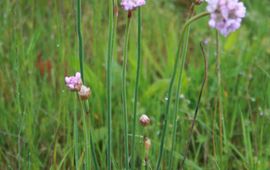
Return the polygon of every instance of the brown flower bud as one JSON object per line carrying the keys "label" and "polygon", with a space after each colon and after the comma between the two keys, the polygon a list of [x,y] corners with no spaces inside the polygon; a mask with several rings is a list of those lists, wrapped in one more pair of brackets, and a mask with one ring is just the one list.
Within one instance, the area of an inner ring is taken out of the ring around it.
{"label": "brown flower bud", "polygon": [[82,85],[79,92],[78,93],[81,99],[84,100],[89,99],[87,98],[91,95],[91,91],[90,88],[83,85]]}

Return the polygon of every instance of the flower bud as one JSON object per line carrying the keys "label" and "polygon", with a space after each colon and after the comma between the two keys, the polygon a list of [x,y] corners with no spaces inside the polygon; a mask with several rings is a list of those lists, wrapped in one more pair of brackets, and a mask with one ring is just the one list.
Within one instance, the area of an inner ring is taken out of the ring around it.
{"label": "flower bud", "polygon": [[139,120],[142,126],[146,126],[150,124],[150,119],[147,115],[143,114],[140,118]]}
{"label": "flower bud", "polygon": [[91,91],[90,88],[83,85],[82,85],[79,92],[78,93],[81,99],[84,100],[89,99],[87,98],[91,95]]}

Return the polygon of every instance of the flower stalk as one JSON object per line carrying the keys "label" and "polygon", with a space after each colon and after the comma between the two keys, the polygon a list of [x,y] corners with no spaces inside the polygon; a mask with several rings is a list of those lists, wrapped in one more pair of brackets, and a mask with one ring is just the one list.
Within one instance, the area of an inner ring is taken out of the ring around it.
{"label": "flower stalk", "polygon": [[128,15],[127,20],[125,33],[124,48],[123,57],[123,62],[122,79],[122,103],[124,119],[124,134],[125,152],[125,168],[128,170],[129,168],[129,164],[128,159],[129,155],[128,146],[128,120],[127,103],[127,93],[126,76],[127,69],[128,55],[128,49],[129,39],[130,25],[131,19]]}
{"label": "flower stalk", "polygon": [[139,82],[140,76],[141,58],[141,7],[138,7],[138,29],[137,52],[137,62],[136,77],[135,84],[134,95],[134,99],[133,116],[133,121],[132,138],[132,149],[131,149],[132,169],[134,169],[135,165],[135,149],[136,151],[135,142],[136,126],[137,108],[138,96]]}
{"label": "flower stalk", "polygon": [[111,83],[112,73],[111,67],[113,52],[114,31],[114,0],[109,0],[109,34],[108,49],[107,64],[106,71],[107,89],[107,124],[108,132],[107,155],[107,169],[110,170],[112,165],[111,158],[112,139],[112,114],[111,103],[112,87]]}
{"label": "flower stalk", "polygon": [[197,15],[189,19],[184,25],[181,32],[178,48],[177,53],[175,57],[175,59],[173,71],[172,77],[170,81],[168,92],[168,99],[166,103],[165,114],[164,125],[162,131],[161,141],[159,153],[156,169],[159,170],[160,168],[162,158],[164,149],[164,145],[167,128],[168,121],[168,117],[171,100],[172,90],[176,75],[176,71],[178,66],[180,55],[182,45],[185,33],[189,25],[195,21],[199,19],[209,15],[209,13],[208,12],[204,12],[202,13]]}

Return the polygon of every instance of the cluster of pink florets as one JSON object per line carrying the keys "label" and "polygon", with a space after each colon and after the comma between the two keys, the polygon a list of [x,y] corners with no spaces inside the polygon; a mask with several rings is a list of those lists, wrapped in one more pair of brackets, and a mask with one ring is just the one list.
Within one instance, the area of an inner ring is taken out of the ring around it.
{"label": "cluster of pink florets", "polygon": [[141,6],[145,5],[146,1],[145,3],[145,0],[122,0],[121,5],[124,9],[124,10],[129,11]]}
{"label": "cluster of pink florets", "polygon": [[[239,0],[204,0],[208,3],[207,10],[210,14],[211,17],[209,21],[209,26],[218,30],[222,35],[226,36],[230,33],[233,32],[238,29],[241,25],[242,20],[245,16],[246,12],[246,9],[243,3],[238,1]],[[129,11],[133,10],[137,8],[146,4],[145,0],[122,0],[121,2],[121,6],[122,6],[124,10]],[[199,3],[203,2],[203,0],[198,0],[195,2]]]}
{"label": "cluster of pink florets", "polygon": [[211,17],[209,21],[209,26],[213,28],[216,28],[222,35],[226,36],[230,33],[238,29],[241,25],[242,18],[245,17],[246,12],[246,8],[242,2],[238,2],[238,0],[206,0],[207,4],[208,2],[207,11],[210,13]]}
{"label": "cluster of pink florets", "polygon": [[90,88],[84,85],[83,85],[80,72],[78,72],[74,75],[76,76],[65,77],[65,83],[69,90],[78,92],[78,96],[79,95],[81,99],[85,100],[86,98],[87,100],[91,93],[91,92]]}

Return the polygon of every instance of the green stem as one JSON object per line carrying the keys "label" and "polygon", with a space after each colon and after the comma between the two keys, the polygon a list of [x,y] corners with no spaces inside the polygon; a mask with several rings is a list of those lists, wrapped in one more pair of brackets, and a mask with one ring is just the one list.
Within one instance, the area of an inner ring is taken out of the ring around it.
{"label": "green stem", "polygon": [[99,170],[99,169],[96,157],[94,144],[93,143],[92,133],[91,132],[92,130],[91,129],[89,130],[90,136],[90,140],[91,152],[93,159],[95,170]]}
{"label": "green stem", "polygon": [[222,108],[222,104],[221,87],[221,81],[220,64],[220,51],[219,38],[219,34],[217,30],[216,31],[216,69],[217,75],[218,87],[218,105],[219,121],[219,131],[220,137],[219,135],[220,153],[221,164],[222,166],[223,143],[223,130],[222,121],[223,117]]}
{"label": "green stem", "polygon": [[[88,135],[89,133],[88,141],[90,136],[90,142],[91,152],[94,164],[94,166],[95,170],[98,170],[99,169],[96,156],[95,151],[95,149],[92,136],[91,121],[91,116],[90,119],[90,124],[88,128],[89,130]],[[86,113],[90,113],[89,109],[89,105],[87,101],[85,101],[83,102],[84,106],[84,111],[85,115]],[[89,142],[87,145],[89,146]],[[90,148],[88,147],[87,147],[88,149]]]}
{"label": "green stem", "polygon": [[89,149],[90,151],[89,145],[90,143],[89,142],[88,129],[86,119],[86,115],[87,111],[84,109],[82,101],[79,99],[79,95],[78,98],[80,101],[81,108],[83,108],[83,118],[82,116],[83,124],[83,129],[85,140],[85,146],[84,144],[85,152],[85,157],[86,165],[86,169],[90,169],[90,162]]}
{"label": "green stem", "polygon": [[107,120],[108,134],[107,153],[107,169],[111,170],[111,154],[112,136],[112,120],[111,101],[111,80],[112,74],[111,67],[113,52],[114,31],[114,19],[113,8],[114,2],[115,1],[111,0],[109,2],[109,36],[108,47],[107,66],[107,79]]}
{"label": "green stem", "polygon": [[[84,101],[83,103],[84,107],[83,124],[85,137],[86,153],[86,169],[89,169],[90,167],[90,162],[89,149],[90,151],[89,145],[90,143],[91,148],[91,152],[94,164],[95,169],[98,169],[98,166],[95,153],[91,131],[90,127],[88,132],[88,129],[86,121],[87,105]],[[84,58],[83,47],[83,42],[81,30],[81,0],[77,0],[77,27],[79,46],[79,51],[80,69],[81,76],[83,83],[84,81],[84,75],[83,62]],[[76,152],[75,155],[76,159],[78,159],[78,155],[76,156]],[[90,134],[90,140],[89,142],[89,138],[88,134]],[[77,120],[77,114],[75,115]],[[76,168],[78,168],[77,166],[76,164]],[[77,140],[79,139],[74,139]],[[74,151],[77,152],[79,151]],[[77,124],[77,122],[75,123]],[[76,126],[77,129],[77,125]]]}
{"label": "green stem", "polygon": [[185,150],[185,152],[183,156],[183,159],[180,165],[180,170],[184,169],[184,164],[187,156],[188,150],[189,152],[189,147],[191,143],[192,139],[192,135],[195,123],[198,113],[200,103],[202,94],[203,92],[204,87],[207,77],[207,70],[208,66],[206,57],[205,52],[201,41],[200,45],[203,57],[204,57],[204,76],[201,87],[198,98],[196,105],[196,110],[195,108],[194,116],[192,122],[192,123],[189,134],[190,134]]}
{"label": "green stem", "polygon": [[179,70],[179,75],[177,88],[176,93],[176,102],[173,114],[173,119],[174,123],[173,127],[174,125],[172,140],[172,144],[170,156],[169,163],[169,169],[172,169],[173,156],[173,152],[175,149],[176,138],[177,122],[177,116],[179,105],[180,100],[179,95],[182,83],[182,75],[184,67],[185,61],[186,61],[186,57],[188,45],[188,39],[189,37],[190,25],[187,29],[187,33],[185,35],[185,39],[183,43],[182,56],[182,61],[181,66]]}
{"label": "green stem", "polygon": [[[78,36],[79,50],[79,54],[80,70],[82,81],[84,82],[83,64],[83,57],[84,59],[83,52],[83,43],[81,29],[81,0],[77,0],[77,30]],[[86,124],[85,120],[86,118],[84,112],[83,119],[83,123],[85,138],[85,143],[86,149],[85,147],[86,157],[86,168],[89,169],[90,167],[90,162],[89,160],[90,158],[88,150],[88,140]],[[77,140],[75,135],[75,139],[73,140]],[[76,157],[76,153],[75,153],[75,157]],[[75,151],[76,152],[79,152],[77,151],[79,150]],[[78,159],[77,157],[76,159]],[[77,115],[76,116],[77,118]]]}
{"label": "green stem", "polygon": [[[18,121],[19,129],[17,141],[17,146],[18,152],[17,156],[18,164],[17,166],[18,170],[22,169],[21,168],[21,160],[22,154],[21,149],[22,151],[21,144],[21,137],[23,129],[22,127],[23,127],[24,114],[22,112],[22,105],[20,93],[20,80],[21,82],[20,76],[15,76],[16,80],[16,86],[15,84],[16,91],[16,95],[15,99],[18,113]],[[15,54],[16,55],[15,62],[15,66],[14,70],[16,75],[19,75],[20,71],[19,67],[20,63],[19,60],[18,43],[19,45],[17,37],[20,37],[18,36],[19,31],[17,27],[14,27],[14,34]],[[18,1],[16,1],[15,7],[14,14],[16,18],[19,17],[18,10]]]}
{"label": "green stem", "polygon": [[124,134],[125,152],[125,166],[126,170],[130,169],[129,168],[128,157],[129,156],[128,151],[128,121],[127,104],[127,94],[126,75],[126,71],[128,55],[128,47],[130,27],[130,22],[131,20],[128,16],[126,27],[125,35],[124,52],[123,57],[124,55],[123,63],[122,80],[122,99],[123,105],[124,123]]}
{"label": "green stem", "polygon": [[79,152],[78,137],[78,129],[77,120],[78,122],[77,117],[77,113],[76,104],[74,104],[74,122],[73,124],[74,128],[73,126],[74,133],[73,131],[74,135],[73,139],[74,141],[73,140],[74,144],[74,148],[75,164],[76,170],[79,170]]}
{"label": "green stem", "polygon": [[132,153],[131,157],[132,161],[132,169],[134,169],[135,165],[135,139],[136,127],[137,109],[138,91],[139,82],[140,74],[141,56],[141,9],[139,6],[138,11],[138,34],[137,47],[138,45],[137,51],[137,64],[136,79],[135,83],[134,100],[133,117],[133,121],[132,138],[132,150],[131,148]]}
{"label": "green stem", "polygon": [[180,40],[179,43],[176,58],[175,56],[175,61],[174,65],[173,74],[169,85],[168,96],[168,101],[167,99],[165,114],[164,125],[162,130],[162,134],[160,148],[159,154],[157,162],[157,166],[156,169],[159,170],[163,153],[164,147],[164,143],[166,134],[168,118],[169,111],[171,99],[172,90],[174,81],[175,80],[176,72],[180,56],[180,50],[182,45],[184,34],[188,26],[193,22],[205,16],[209,15],[208,11],[200,14],[195,16],[190,19],[185,23],[181,32]]}
{"label": "green stem", "polygon": [[81,0],[77,0],[77,31],[78,35],[79,47],[79,51],[80,67],[81,76],[83,83],[84,81],[83,65],[83,57],[84,59],[83,52],[83,43],[81,29]]}

